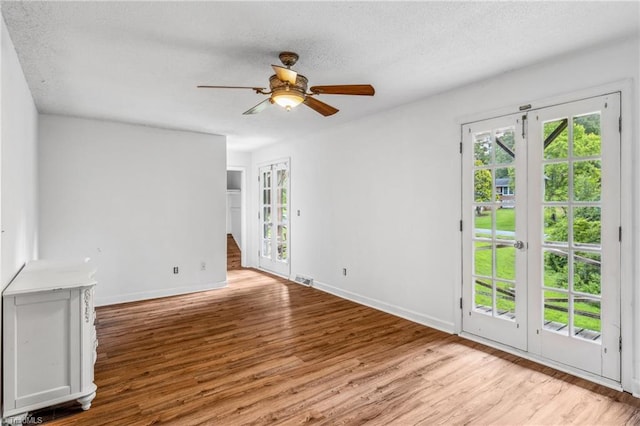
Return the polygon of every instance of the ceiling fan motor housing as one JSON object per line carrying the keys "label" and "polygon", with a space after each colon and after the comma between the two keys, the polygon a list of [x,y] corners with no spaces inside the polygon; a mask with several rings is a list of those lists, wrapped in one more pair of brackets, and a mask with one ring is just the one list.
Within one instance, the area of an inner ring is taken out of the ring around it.
{"label": "ceiling fan motor housing", "polygon": [[290,83],[281,81],[275,74],[270,77],[270,86],[272,93],[272,99],[276,95],[286,93],[286,92],[298,94],[303,100],[306,96],[308,80],[306,77],[300,74],[297,75],[295,85],[291,85]]}

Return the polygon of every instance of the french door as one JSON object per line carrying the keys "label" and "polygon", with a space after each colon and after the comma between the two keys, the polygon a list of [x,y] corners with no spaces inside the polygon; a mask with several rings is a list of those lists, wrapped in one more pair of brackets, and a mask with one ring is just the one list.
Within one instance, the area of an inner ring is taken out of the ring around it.
{"label": "french door", "polygon": [[259,167],[259,183],[260,187],[259,196],[259,203],[260,209],[258,214],[260,223],[259,260],[259,267],[282,276],[288,277],[290,272],[289,213],[289,165],[288,160]]}
{"label": "french door", "polygon": [[619,237],[620,215],[620,94],[616,93],[469,124],[463,126],[463,223],[472,224],[463,231],[463,331],[507,345],[616,381],[620,381],[620,244]]}
{"label": "french door", "polygon": [[463,306],[463,329],[468,332],[524,350],[527,346],[527,322],[526,283],[527,262],[524,247],[526,239],[526,202],[523,198],[526,190],[526,149],[521,130],[522,126],[522,115],[512,115],[463,126],[465,142],[463,147],[464,175],[464,223],[473,224],[466,227]]}

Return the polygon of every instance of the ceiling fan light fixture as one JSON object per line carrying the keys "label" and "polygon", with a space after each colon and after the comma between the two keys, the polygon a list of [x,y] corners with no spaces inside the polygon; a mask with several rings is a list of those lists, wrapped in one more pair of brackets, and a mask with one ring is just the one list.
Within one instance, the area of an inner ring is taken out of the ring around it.
{"label": "ceiling fan light fixture", "polygon": [[272,99],[275,103],[284,108],[288,110],[294,108],[304,101],[304,95],[295,90],[277,90],[272,95]]}

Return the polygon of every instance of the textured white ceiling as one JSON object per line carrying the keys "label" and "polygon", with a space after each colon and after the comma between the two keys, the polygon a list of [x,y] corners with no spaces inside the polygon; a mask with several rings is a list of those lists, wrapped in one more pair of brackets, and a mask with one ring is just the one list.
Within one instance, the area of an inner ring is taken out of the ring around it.
{"label": "textured white ceiling", "polygon": [[[2,2],[2,12],[40,113],[53,113],[122,121],[179,129],[227,135],[229,149],[249,150],[273,142],[398,106],[448,89],[597,44],[638,34],[639,2],[219,2],[46,2]],[[220,85],[267,86],[272,64],[279,64],[277,54],[284,50],[293,50],[301,56],[294,69],[308,77],[310,85],[371,83],[377,89],[374,98],[325,95],[318,98],[340,109],[340,113],[326,118],[303,106],[288,113],[274,106],[258,115],[246,116],[241,114],[265,97],[248,91],[197,89],[197,84]]]}

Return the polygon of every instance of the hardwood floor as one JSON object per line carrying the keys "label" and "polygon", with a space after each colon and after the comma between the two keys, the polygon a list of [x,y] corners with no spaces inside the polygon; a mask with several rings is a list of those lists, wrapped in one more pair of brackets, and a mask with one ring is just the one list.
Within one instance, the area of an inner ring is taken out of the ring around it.
{"label": "hardwood floor", "polygon": [[187,295],[97,308],[98,356],[95,372],[98,391],[91,410],[83,412],[74,406],[41,413],[50,425],[137,425],[160,424],[190,425],[293,424],[452,425],[549,425],[556,424],[609,425],[640,424],[640,400],[511,355],[341,299],[322,292],[252,270],[243,269],[228,271],[229,288]]}
{"label": "hardwood floor", "polygon": [[239,247],[235,240],[231,234],[227,234],[227,270],[233,270],[241,268],[241,252]]}

